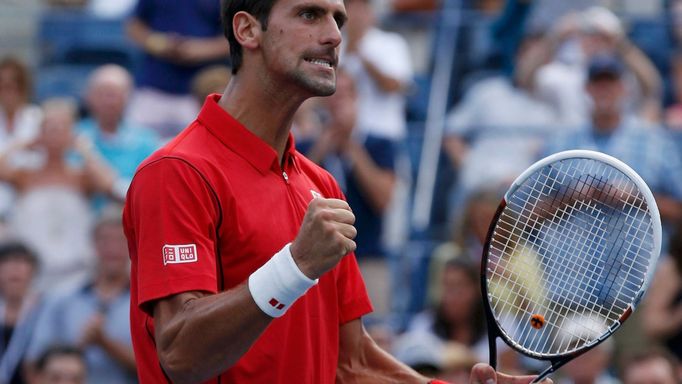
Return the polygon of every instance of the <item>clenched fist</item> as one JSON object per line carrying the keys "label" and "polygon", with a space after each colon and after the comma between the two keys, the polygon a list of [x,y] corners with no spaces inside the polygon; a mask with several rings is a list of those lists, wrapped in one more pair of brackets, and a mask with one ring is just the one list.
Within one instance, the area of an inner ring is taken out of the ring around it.
{"label": "clenched fist", "polygon": [[310,203],[297,236],[290,246],[290,251],[300,270],[309,278],[316,279],[332,268],[346,255],[356,249],[355,237],[357,232],[354,226],[355,217],[346,201],[337,199],[315,198]]}

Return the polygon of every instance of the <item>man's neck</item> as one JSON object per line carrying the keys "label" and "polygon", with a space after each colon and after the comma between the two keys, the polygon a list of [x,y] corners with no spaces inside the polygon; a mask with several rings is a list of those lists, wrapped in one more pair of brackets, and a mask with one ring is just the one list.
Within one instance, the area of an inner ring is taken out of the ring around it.
{"label": "man's neck", "polygon": [[237,76],[232,79],[221,98],[219,105],[251,132],[263,140],[275,150],[281,163],[291,127],[294,114],[304,99],[300,96],[274,87],[263,86],[262,82],[252,81],[245,72],[243,79]]}

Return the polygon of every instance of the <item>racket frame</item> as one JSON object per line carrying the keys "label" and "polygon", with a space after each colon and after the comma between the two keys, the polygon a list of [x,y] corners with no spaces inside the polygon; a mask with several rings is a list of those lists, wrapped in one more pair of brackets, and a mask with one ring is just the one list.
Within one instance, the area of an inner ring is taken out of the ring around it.
{"label": "racket frame", "polygon": [[[489,227],[481,261],[481,290],[484,301],[489,347],[489,363],[493,368],[497,369],[497,339],[501,338],[504,342],[515,350],[529,357],[550,362],[550,366],[544,370],[534,379],[533,383],[539,382],[565,364],[600,344],[610,336],[623,324],[636,308],[652,280],[655,269],[655,265],[660,253],[662,237],[660,214],[652,192],[642,178],[631,168],[623,162],[611,156],[600,152],[588,150],[569,150],[550,155],[536,162],[518,176],[508,189],[498,207]],[[496,318],[491,307],[487,275],[488,256],[492,239],[500,217],[507,206],[507,202],[513,193],[532,175],[549,164],[568,159],[578,159],[580,158],[590,159],[603,162],[619,170],[635,183],[643,196],[651,213],[652,219],[654,246],[645,280],[633,301],[620,317],[600,336],[590,343],[567,353],[549,355],[533,354],[521,347],[506,334]]]}

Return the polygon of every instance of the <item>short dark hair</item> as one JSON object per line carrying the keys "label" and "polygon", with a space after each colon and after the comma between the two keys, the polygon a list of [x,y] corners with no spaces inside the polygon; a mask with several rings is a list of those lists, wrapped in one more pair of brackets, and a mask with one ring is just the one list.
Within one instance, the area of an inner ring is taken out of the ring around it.
{"label": "short dark hair", "polygon": [[221,16],[224,34],[228,41],[230,48],[232,71],[235,75],[241,66],[243,58],[243,54],[242,47],[236,39],[232,25],[232,21],[236,13],[243,11],[248,13],[255,17],[261,24],[263,32],[267,29],[267,25],[271,9],[277,0],[221,0]]}
{"label": "short dark hair", "polygon": [[63,356],[70,356],[75,357],[81,361],[85,367],[85,360],[84,353],[80,349],[73,346],[63,345],[55,345],[50,347],[41,354],[36,362],[35,367],[38,372],[43,372],[52,358]]}
{"label": "short dark hair", "polygon": [[35,253],[27,246],[23,243],[14,240],[10,240],[2,243],[0,243],[0,263],[10,260],[22,260],[27,262],[35,268],[37,268],[39,264],[39,260]]}

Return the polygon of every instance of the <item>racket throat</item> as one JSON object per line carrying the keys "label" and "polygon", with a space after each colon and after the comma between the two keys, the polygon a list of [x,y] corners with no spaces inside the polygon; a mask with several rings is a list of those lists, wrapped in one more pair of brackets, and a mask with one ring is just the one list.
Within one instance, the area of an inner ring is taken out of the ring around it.
{"label": "racket throat", "polygon": [[539,374],[531,383],[538,383],[545,379],[548,376],[557,370],[562,366],[566,364],[571,359],[567,359],[565,360],[564,360],[553,362],[551,364],[548,368],[541,372]]}

